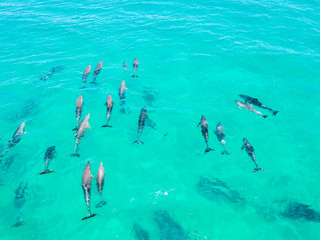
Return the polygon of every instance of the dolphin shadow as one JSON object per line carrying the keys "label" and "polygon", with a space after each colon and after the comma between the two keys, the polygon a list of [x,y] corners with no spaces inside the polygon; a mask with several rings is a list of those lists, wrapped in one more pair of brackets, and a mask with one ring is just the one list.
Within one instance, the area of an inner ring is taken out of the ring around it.
{"label": "dolphin shadow", "polygon": [[149,233],[144,229],[137,223],[134,223],[133,228],[133,234],[135,238],[135,239],[142,240],[149,240],[150,238]]}

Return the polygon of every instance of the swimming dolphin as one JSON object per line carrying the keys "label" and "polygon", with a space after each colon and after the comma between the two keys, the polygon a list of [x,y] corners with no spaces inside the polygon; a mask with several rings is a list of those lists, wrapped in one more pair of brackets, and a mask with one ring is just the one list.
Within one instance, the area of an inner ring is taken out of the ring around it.
{"label": "swimming dolphin", "polygon": [[84,136],[87,129],[87,128],[91,128],[89,122],[90,113],[89,112],[85,118],[84,118],[80,124],[76,134],[75,135],[75,153],[70,156],[80,157],[81,156],[77,153],[78,149],[78,146],[80,142],[80,141]]}
{"label": "swimming dolphin", "polygon": [[[123,80],[120,86],[119,91],[119,95],[121,103],[120,104],[121,106],[125,104],[125,100],[126,96],[125,95],[125,91],[129,89],[127,87],[126,89],[125,82],[124,80]],[[125,113],[125,108],[123,107],[121,111],[123,113]]]}
{"label": "swimming dolphin", "polygon": [[212,150],[215,151],[215,150],[208,147],[208,137],[209,139],[208,132],[208,124],[204,116],[202,115],[201,119],[197,126],[197,128],[200,124],[201,128],[201,131],[206,143],[207,147],[205,150],[205,154],[206,153]]}
{"label": "swimming dolphin", "polygon": [[7,152],[19,142],[20,142],[21,139],[23,134],[26,134],[26,131],[24,130],[25,126],[25,121],[23,121],[19,126],[17,130],[15,132],[11,140],[9,141],[7,149],[0,155],[0,160],[1,162],[1,158],[4,157]]}
{"label": "swimming dolphin", "polygon": [[83,86],[84,84],[85,86],[86,80],[91,71],[91,65],[89,65],[89,67],[88,65],[82,75]]}
{"label": "swimming dolphin", "polygon": [[96,67],[93,74],[93,82],[92,80],[91,84],[97,84],[96,82],[96,78],[97,76],[100,72],[102,68],[103,61],[100,61]]}
{"label": "swimming dolphin", "polygon": [[214,132],[218,139],[218,140],[224,148],[224,151],[220,154],[224,155],[223,154],[229,155],[232,154],[227,151],[226,151],[225,147],[226,141],[224,140],[225,136],[224,128],[220,122],[219,122],[216,127],[216,131]]}
{"label": "swimming dolphin", "polygon": [[41,81],[45,81],[51,78],[51,76],[63,70],[64,68],[64,66],[59,66],[52,68],[47,74],[43,75],[40,77],[39,78],[39,82]]}
{"label": "swimming dolphin", "polygon": [[125,71],[127,71],[127,63],[124,61],[122,65]]}
{"label": "swimming dolphin", "polygon": [[86,204],[89,212],[89,216],[82,218],[82,220],[85,220],[92,217],[96,216],[96,214],[92,214],[90,208],[91,187],[91,179],[94,178],[91,173],[91,171],[90,162],[88,162],[84,169],[82,176],[82,187]]}
{"label": "swimming dolphin", "polygon": [[56,157],[56,153],[55,146],[53,146],[49,147],[46,151],[44,161],[45,159],[45,170],[42,172],[38,174],[41,175],[54,172],[53,170],[49,170],[48,167],[49,169],[49,162]]}
{"label": "swimming dolphin", "polygon": [[101,126],[103,127],[113,127],[110,125],[108,125],[108,123],[111,117],[113,106],[113,100],[111,95],[109,94],[107,98],[107,100],[105,104],[107,107],[107,121],[106,125]]}
{"label": "swimming dolphin", "polygon": [[239,105],[239,109],[241,109],[241,107],[242,107],[248,110],[261,116],[265,118],[269,115],[264,115],[260,112],[256,110],[251,106],[253,105],[249,105],[240,101],[235,101],[236,104]]}
{"label": "swimming dolphin", "polygon": [[77,123],[75,128],[71,130],[76,131],[78,128],[79,120],[80,120],[82,112],[83,103],[83,99],[82,95],[80,95],[77,100],[76,103],[76,108],[75,113],[76,111],[76,117]]}
{"label": "swimming dolphin", "polygon": [[248,155],[249,155],[256,166],[254,170],[253,171],[253,172],[260,171],[265,171],[261,168],[259,168],[255,158],[254,149],[247,139],[245,138],[243,138],[243,146],[241,148],[242,150],[245,149]]}
{"label": "swimming dolphin", "polygon": [[139,77],[135,74],[139,64],[139,60],[136,58],[135,58],[133,63],[134,75],[133,73],[132,77]]}
{"label": "swimming dolphin", "polygon": [[144,127],[145,126],[145,122],[148,117],[146,107],[143,107],[141,110],[140,117],[139,115],[138,128],[138,139],[132,143],[144,144],[142,143],[144,142],[140,141],[140,139],[141,135]]}
{"label": "swimming dolphin", "polygon": [[96,183],[99,194],[101,198],[101,200],[97,205],[96,203],[96,208],[100,208],[101,207],[107,203],[103,198],[102,193],[104,185],[104,183],[105,171],[102,163],[102,161],[98,170]]}
{"label": "swimming dolphin", "polygon": [[240,94],[239,96],[244,99],[245,103],[248,104],[252,104],[256,106],[261,108],[266,109],[272,112],[274,116],[280,111],[278,111],[272,110],[272,109],[265,106],[256,98],[253,98],[249,96],[243,95]]}
{"label": "swimming dolphin", "polygon": [[22,221],[22,217],[21,208],[23,207],[25,203],[25,193],[27,188],[27,184],[24,182],[20,182],[19,186],[18,187],[15,191],[15,194],[14,205],[18,210],[17,217],[16,215],[17,222],[11,227],[19,227],[23,225],[25,223]]}

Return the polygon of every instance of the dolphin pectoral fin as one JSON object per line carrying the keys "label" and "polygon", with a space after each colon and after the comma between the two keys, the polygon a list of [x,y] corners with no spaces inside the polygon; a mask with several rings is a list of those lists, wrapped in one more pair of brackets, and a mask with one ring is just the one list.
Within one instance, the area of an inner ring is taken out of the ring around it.
{"label": "dolphin pectoral fin", "polygon": [[138,144],[145,144],[143,142],[138,139],[139,140],[134,141],[133,144],[137,143]]}
{"label": "dolphin pectoral fin", "polygon": [[86,220],[95,216],[97,216],[97,214],[90,214],[90,215],[81,219],[82,220]]}
{"label": "dolphin pectoral fin", "polygon": [[89,123],[88,124],[88,128],[91,129],[91,127]]}
{"label": "dolphin pectoral fin", "polygon": [[71,130],[73,131],[77,131],[78,129],[78,127],[76,127]]}
{"label": "dolphin pectoral fin", "polygon": [[205,149],[205,153],[207,153],[211,151],[215,151],[215,149],[212,149],[208,147]]}
{"label": "dolphin pectoral fin", "polygon": [[52,170],[48,170],[48,169],[38,174],[38,175],[49,174],[47,173],[51,173],[55,172]]}
{"label": "dolphin pectoral fin", "polygon": [[265,118],[269,116],[268,115],[262,115],[264,119]]}
{"label": "dolphin pectoral fin", "polygon": [[76,153],[70,155],[73,157],[80,157],[80,154]]}

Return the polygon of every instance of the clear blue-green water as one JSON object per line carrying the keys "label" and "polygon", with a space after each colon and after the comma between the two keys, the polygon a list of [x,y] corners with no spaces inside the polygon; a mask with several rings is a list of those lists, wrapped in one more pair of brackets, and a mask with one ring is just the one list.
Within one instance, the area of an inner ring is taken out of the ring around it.
{"label": "clear blue-green water", "polygon": [[[320,117],[320,1],[255,0],[223,1],[80,1],[27,1],[3,0],[0,4],[0,147],[2,153],[20,123],[25,120],[27,134],[22,136],[22,140],[5,155],[0,163],[0,239],[135,239],[133,228],[135,222],[148,232],[151,239],[319,239],[320,222],[289,218],[282,215],[287,203],[293,202],[310,205],[315,211],[320,211],[319,121]],[[89,160],[94,177],[102,160],[106,173],[103,194],[108,204],[99,209],[95,208],[100,198],[93,178],[91,200],[92,212],[100,215],[85,221],[80,220],[88,214],[81,186],[82,171]],[[69,156],[74,150],[75,102],[80,93],[84,97],[83,117],[90,112],[90,126],[79,146],[80,159]],[[276,117],[266,110],[257,108],[269,116],[265,119],[244,109],[240,110],[233,100],[240,100],[238,93],[256,97],[267,106],[280,111]],[[147,107],[149,116],[157,125],[158,132],[145,126],[141,139],[145,145],[135,145],[140,111],[143,106]],[[204,154],[205,142],[197,125],[203,113],[209,123],[209,144],[217,151]],[[254,164],[245,151],[241,151],[243,137],[247,138],[255,149],[257,162],[266,171],[253,173]],[[38,175],[43,169],[45,150],[51,146],[56,146],[57,156],[50,164],[50,169],[56,170],[53,174]],[[223,149],[213,132],[218,121],[225,127],[227,148],[233,155],[219,155]],[[104,104],[108,95],[112,95],[115,103],[110,123],[114,128],[100,128],[106,121],[106,108]],[[122,79],[127,82],[126,102],[127,114],[122,114],[118,92]],[[24,204],[15,204],[15,191],[21,182],[27,185],[24,195]],[[97,78],[97,85],[90,84],[94,68],[102,59],[104,67]],[[64,66],[63,70],[53,75],[45,82],[38,79],[56,66]],[[93,69],[87,80],[87,87],[82,89],[82,73],[90,63]],[[231,190],[216,180],[207,188],[198,184],[204,178],[222,180]],[[133,79],[132,61],[139,58],[138,77]],[[20,216],[25,224],[19,227],[12,227]],[[128,62],[128,73],[122,69],[122,61]],[[169,133],[164,139],[162,133]]]}

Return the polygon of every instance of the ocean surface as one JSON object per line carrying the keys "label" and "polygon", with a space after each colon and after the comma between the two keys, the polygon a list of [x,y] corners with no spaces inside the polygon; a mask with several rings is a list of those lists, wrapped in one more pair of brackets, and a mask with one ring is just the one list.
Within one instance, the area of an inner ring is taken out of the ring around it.
{"label": "ocean surface", "polygon": [[[319,148],[320,128],[320,1],[290,0],[141,1],[1,0],[0,5],[0,152],[4,151],[17,128],[25,120],[25,133],[18,144],[5,154],[0,163],[0,239],[149,239],[153,240],[270,239],[320,239],[320,173]],[[79,145],[79,158],[70,156],[74,151],[75,138],[73,129],[76,125],[75,104],[80,93],[84,100],[82,119],[90,112],[90,127]],[[89,160],[93,176],[91,194],[91,211],[99,215],[81,222],[88,213],[81,185],[82,171]],[[269,117],[264,118],[245,109],[240,110],[234,101],[241,100],[239,93],[258,98],[264,105],[280,112],[275,116],[268,110],[254,107]],[[140,138],[144,145],[132,144],[137,138],[138,120],[142,106],[147,108],[149,118],[156,124],[155,129],[146,125]],[[105,168],[105,182],[103,195],[108,204],[100,208],[94,207],[100,200],[96,185],[96,175],[101,161]],[[44,170],[44,155],[49,146],[56,146],[57,156],[50,163],[51,174],[37,175]],[[241,149],[243,137],[254,147],[257,164],[266,171],[253,173],[254,164],[246,151]],[[209,147],[217,150],[204,154],[206,144],[198,124],[202,114],[206,117],[209,129]],[[225,127],[226,148],[232,155],[221,155],[223,148],[214,133],[216,126],[219,122]],[[101,128],[106,122],[106,99],[109,93],[113,96],[114,106],[110,123],[113,128]],[[118,93],[120,84],[124,79],[127,87],[125,105],[121,105]],[[91,84],[94,67],[103,60],[103,68],[96,79],[97,85]],[[84,89],[82,82],[82,73],[88,65],[93,65]],[[138,77],[132,77],[134,58],[139,58]],[[129,66],[126,73],[121,65],[125,60]],[[52,74],[52,69],[60,66],[59,70]],[[21,221],[21,226],[13,226]]]}

